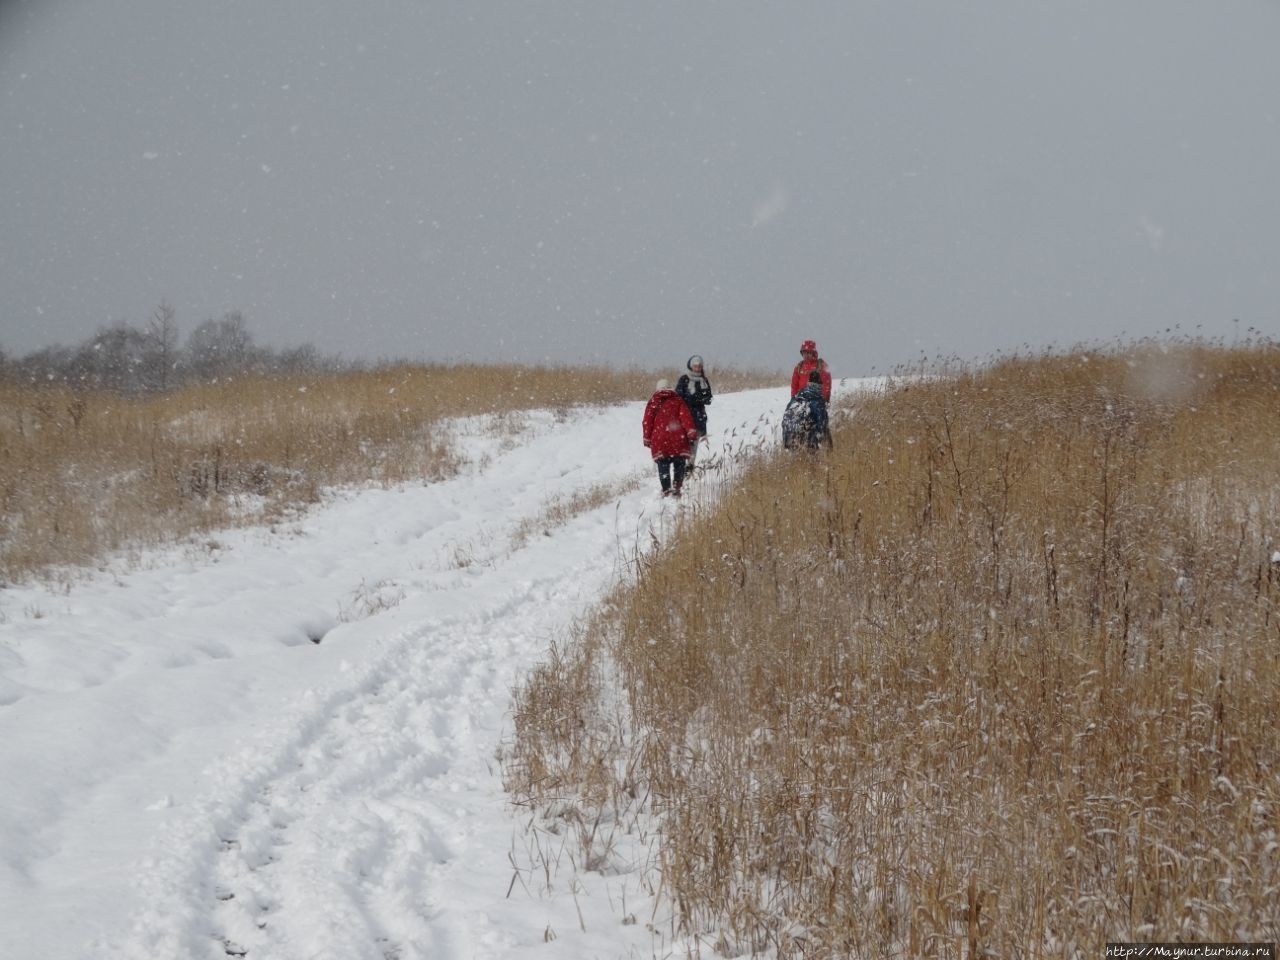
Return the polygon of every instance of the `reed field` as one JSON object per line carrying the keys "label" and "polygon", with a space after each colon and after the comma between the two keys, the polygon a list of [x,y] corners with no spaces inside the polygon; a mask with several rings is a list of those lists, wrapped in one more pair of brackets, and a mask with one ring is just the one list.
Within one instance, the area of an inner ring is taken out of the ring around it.
{"label": "reed field", "polygon": [[560,837],[556,855],[579,869],[609,869],[624,833],[652,838],[653,888],[673,907],[664,937],[693,937],[691,955],[805,957],[1101,957],[1107,941],[1280,941],[1280,438],[1280,352],[1267,343],[1237,347],[1180,341],[1002,359],[941,375],[894,376],[880,389],[836,403],[833,453],[756,455],[714,509],[690,510],[675,542],[634,556],[635,574],[516,691],[515,732],[503,758],[508,785],[544,838]]}
{"label": "reed field", "polygon": [[[287,377],[243,376],[148,398],[0,382],[0,585],[37,576],[70,576],[111,556],[184,540],[241,523],[274,524],[297,515],[329,488],[366,483],[426,482],[453,475],[465,459],[444,428],[450,418],[489,412],[499,430],[505,416],[524,410],[646,399],[660,373],[519,366],[419,366],[404,364],[369,370]],[[760,374],[726,371],[717,376],[718,389],[766,382]]]}

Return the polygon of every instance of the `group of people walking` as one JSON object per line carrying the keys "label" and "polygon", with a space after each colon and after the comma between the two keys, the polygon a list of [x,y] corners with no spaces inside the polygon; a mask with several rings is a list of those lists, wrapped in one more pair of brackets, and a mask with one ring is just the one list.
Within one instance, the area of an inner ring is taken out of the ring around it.
{"label": "group of people walking", "polygon": [[[701,356],[693,355],[689,359],[673,390],[668,380],[659,380],[645,408],[642,424],[644,443],[656,464],[663,497],[679,498],[685,478],[696,468],[698,445],[707,435],[707,406],[712,402],[713,392]],[[793,369],[790,399],[784,412],[782,426],[784,448],[817,450],[821,446],[832,447],[827,407],[830,400],[832,379],[827,365],[819,356],[814,340],[804,340],[800,349],[802,359]]]}
{"label": "group of people walking", "polygon": [[683,483],[688,472],[695,468],[697,446],[707,433],[707,407],[714,397],[701,356],[694,355],[686,363],[686,372],[678,378],[674,391],[667,380],[660,380],[644,411],[643,422],[643,440],[657,466],[663,497],[680,497]]}

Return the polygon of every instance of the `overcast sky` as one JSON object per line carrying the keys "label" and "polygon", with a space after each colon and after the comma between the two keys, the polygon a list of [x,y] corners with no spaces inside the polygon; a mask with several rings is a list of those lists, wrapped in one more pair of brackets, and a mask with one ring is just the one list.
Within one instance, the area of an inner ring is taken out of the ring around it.
{"label": "overcast sky", "polygon": [[0,348],[20,355],[52,342],[70,345],[119,320],[142,326],[162,299],[174,305],[184,335],[202,320],[241,310],[257,342],[281,348],[305,343],[349,357],[681,366],[693,351],[720,365],[789,368],[803,338],[814,337],[838,376],[882,371],[926,353],[975,358],[997,351],[1155,335],[1169,328],[1209,337],[1280,336],[1280,8],[1279,0],[832,0],[828,2],[525,0],[128,0],[0,0]]}

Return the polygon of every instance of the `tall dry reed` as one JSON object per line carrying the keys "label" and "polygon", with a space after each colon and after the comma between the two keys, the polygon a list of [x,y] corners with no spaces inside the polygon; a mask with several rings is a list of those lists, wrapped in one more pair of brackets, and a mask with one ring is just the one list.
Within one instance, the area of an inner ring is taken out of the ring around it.
{"label": "tall dry reed", "polygon": [[1279,353],[1273,349],[1147,344],[1101,352],[1001,360],[981,370],[898,382],[852,403],[837,420],[833,455],[767,458],[752,465],[715,511],[695,517],[670,548],[637,562],[638,576],[521,689],[507,776],[520,799],[576,822],[595,823],[603,811],[660,829],[660,883],[673,905],[674,933],[709,934],[725,957],[774,951],[778,957],[941,956],[1095,956],[1111,940],[1280,940],[1280,745],[1273,727],[1280,703]]}

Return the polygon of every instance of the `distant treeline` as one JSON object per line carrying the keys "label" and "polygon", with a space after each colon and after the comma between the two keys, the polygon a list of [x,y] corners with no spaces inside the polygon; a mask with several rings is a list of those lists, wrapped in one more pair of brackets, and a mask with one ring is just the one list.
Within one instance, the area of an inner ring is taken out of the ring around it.
{"label": "distant treeline", "polygon": [[22,357],[10,357],[0,348],[0,378],[3,382],[116,392],[125,395],[147,395],[167,392],[195,382],[205,382],[249,374],[295,374],[357,369],[361,364],[321,354],[310,344],[279,350],[256,346],[240,311],[230,312],[220,319],[206,319],[196,326],[182,343],[173,307],[162,301],[142,329],[124,320],[103,328],[77,346],[49,346]]}

